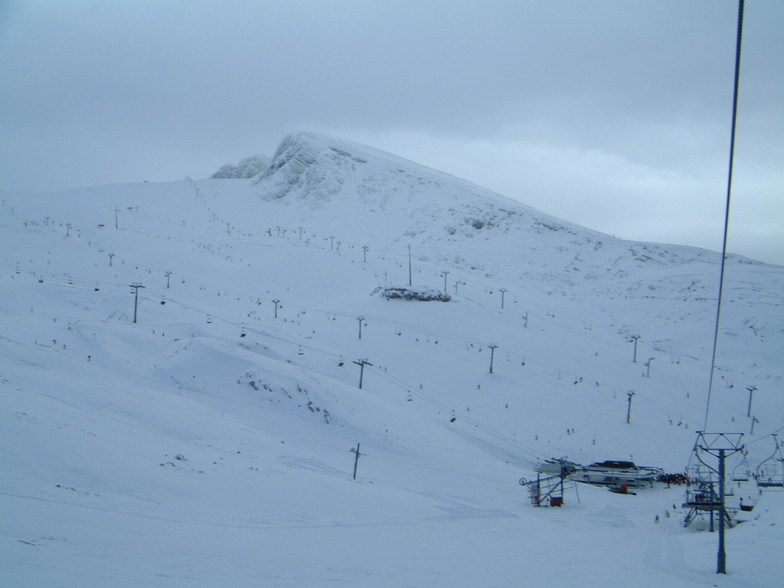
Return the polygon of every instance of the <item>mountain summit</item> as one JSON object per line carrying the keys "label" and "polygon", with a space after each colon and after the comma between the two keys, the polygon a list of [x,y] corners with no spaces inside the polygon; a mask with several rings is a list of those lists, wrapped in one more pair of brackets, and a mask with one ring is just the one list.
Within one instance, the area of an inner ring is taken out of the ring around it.
{"label": "mountain summit", "polygon": [[[617,287],[625,291],[630,287],[622,281],[639,270],[688,264],[706,264],[713,267],[721,260],[717,253],[691,247],[664,245],[623,240],[562,220],[466,181],[371,147],[319,133],[303,132],[288,136],[281,142],[268,166],[251,180],[253,194],[270,204],[266,212],[285,222],[302,222],[339,234],[353,242],[386,252],[399,251],[409,244],[433,263],[461,265],[500,278],[504,276],[551,283],[559,289],[583,296],[585,288],[598,288],[607,293],[607,281],[621,280]],[[751,264],[751,260],[733,257],[734,261]]]}

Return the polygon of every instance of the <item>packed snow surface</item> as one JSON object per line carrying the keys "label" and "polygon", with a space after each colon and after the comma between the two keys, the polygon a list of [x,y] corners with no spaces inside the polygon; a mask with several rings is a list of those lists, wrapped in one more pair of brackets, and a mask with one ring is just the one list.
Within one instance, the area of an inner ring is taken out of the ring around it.
{"label": "packed snow surface", "polygon": [[[102,186],[44,194],[0,193],[0,438],[0,586],[28,586],[701,586],[770,587],[783,578],[782,493],[731,474],[782,465],[772,457],[784,419],[781,391],[784,344],[784,269],[735,256],[728,257],[712,394],[707,395],[721,255],[689,247],[624,241],[554,218],[454,177],[358,144],[304,132],[285,138],[272,159],[252,157],[224,170],[224,179]],[[659,484],[624,496],[595,486],[566,484],[562,508],[535,508],[519,478],[533,479],[542,461],[559,456],[583,464],[613,458],[685,473],[698,430],[744,433],[745,452],[728,458],[729,506],[755,505],[726,536],[728,574],[716,575],[717,534],[682,527],[684,488]],[[449,300],[388,299],[378,293],[390,289],[449,294]]]}

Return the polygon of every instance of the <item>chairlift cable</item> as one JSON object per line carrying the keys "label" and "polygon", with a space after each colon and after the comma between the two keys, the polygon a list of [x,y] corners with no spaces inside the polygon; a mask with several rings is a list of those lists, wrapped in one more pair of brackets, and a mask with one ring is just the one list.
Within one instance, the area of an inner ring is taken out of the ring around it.
{"label": "chairlift cable", "polygon": [[726,260],[729,217],[730,210],[734,157],[738,98],[743,24],[744,0],[739,0],[737,27],[735,61],[733,97],[728,174],[725,208],[723,238],[721,264],[713,343],[704,425],[702,430],[707,430],[710,407],[718,339]]}
{"label": "chairlift cable", "polygon": [[776,435],[784,429],[783,425],[772,432],[745,443],[746,447],[764,440],[772,436],[775,438]]}

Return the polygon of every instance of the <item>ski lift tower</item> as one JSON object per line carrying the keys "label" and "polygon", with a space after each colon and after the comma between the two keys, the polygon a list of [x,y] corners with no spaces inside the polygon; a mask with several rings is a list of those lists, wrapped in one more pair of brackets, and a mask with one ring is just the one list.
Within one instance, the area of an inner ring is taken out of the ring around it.
{"label": "ski lift tower", "polygon": [[564,482],[575,470],[575,465],[564,458],[547,460],[548,469],[558,471],[553,475],[542,477],[538,471],[536,480],[528,480],[522,477],[519,481],[521,486],[527,487],[532,505],[539,507],[543,506],[560,507],[563,505],[564,493]]}
{"label": "ski lift tower", "polygon": [[[683,525],[688,527],[695,517],[706,512],[710,515],[711,531],[713,531],[714,514],[718,514],[719,530],[719,544],[717,558],[717,573],[726,574],[726,557],[724,537],[725,525],[732,527],[732,522],[725,507],[725,457],[744,450],[741,444],[742,433],[707,433],[699,431],[692,455],[706,468],[698,469],[699,475],[689,481],[690,485],[687,491],[686,505],[690,508]],[[708,465],[703,458],[709,456],[718,459],[718,468]]]}

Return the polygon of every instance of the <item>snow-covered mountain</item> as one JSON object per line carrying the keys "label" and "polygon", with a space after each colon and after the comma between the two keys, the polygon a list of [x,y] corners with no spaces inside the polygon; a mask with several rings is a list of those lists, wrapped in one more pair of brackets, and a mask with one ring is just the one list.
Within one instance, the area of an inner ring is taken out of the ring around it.
{"label": "snow-covered mountain", "polygon": [[[540,274],[555,280],[571,277],[563,282],[572,288],[580,281],[622,277],[645,267],[648,261],[656,265],[716,261],[716,255],[700,249],[627,242],[559,220],[465,181],[388,154],[346,141],[312,133],[289,136],[281,144],[268,168],[254,179],[255,191],[261,198],[271,201],[280,200],[289,207],[296,201],[295,215],[299,218],[332,226],[347,239],[389,249],[405,242],[427,247],[428,260],[434,263],[464,264],[506,279]],[[380,231],[380,226],[394,229]],[[508,249],[502,256],[498,250]]]}
{"label": "snow-covered mountain", "polygon": [[[622,458],[676,472],[686,470],[696,431],[704,429],[721,255],[689,247],[625,241],[568,223],[444,173],[368,147],[324,135],[304,132],[285,138],[270,161],[255,155],[204,180],[103,186],[45,194],[2,193],[0,334],[3,456],[0,585],[190,585],[509,585],[550,581],[557,568],[560,585],[673,585],[770,586],[781,578],[782,533],[773,525],[782,512],[782,496],[739,482],[733,498],[758,503],[747,522],[728,533],[728,577],[714,575],[715,536],[681,528],[683,488],[654,488],[629,497],[586,486],[567,494],[563,509],[535,509],[518,483],[547,458],[565,456],[580,463]],[[752,470],[772,454],[784,414],[781,396],[784,338],[784,268],[729,256],[707,430],[745,432],[748,456],[733,458],[732,469]],[[450,294],[448,303],[388,300],[381,293],[392,287]]]}

